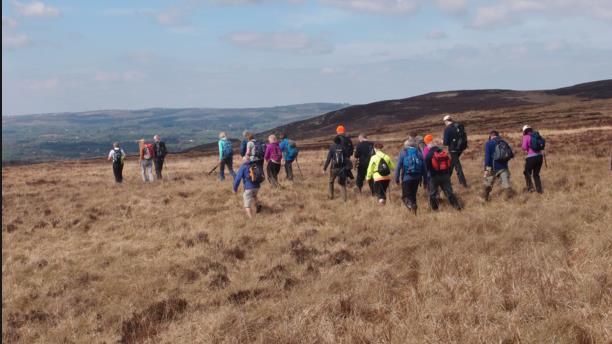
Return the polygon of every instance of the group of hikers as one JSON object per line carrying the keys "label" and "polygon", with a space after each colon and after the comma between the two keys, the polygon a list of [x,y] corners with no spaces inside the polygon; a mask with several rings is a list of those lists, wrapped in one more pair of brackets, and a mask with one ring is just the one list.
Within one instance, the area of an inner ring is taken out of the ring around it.
{"label": "group of hikers", "polygon": [[[452,207],[458,210],[463,208],[452,187],[451,176],[455,172],[462,187],[468,187],[461,163],[461,156],[468,146],[468,140],[464,125],[454,121],[451,115],[444,115],[443,120],[445,127],[442,138],[436,138],[431,134],[421,136],[413,134],[405,141],[397,159],[393,159],[383,151],[384,143],[370,141],[365,133],[359,134],[356,147],[348,136],[344,125],[339,125],[323,166],[323,174],[329,174],[328,185],[329,199],[335,199],[334,184],[339,183],[345,202],[347,197],[347,188],[354,183],[357,191],[361,193],[366,183],[372,196],[382,205],[386,204],[390,185],[392,181],[401,186],[403,204],[416,215],[417,207],[417,192],[421,185],[427,190],[430,208],[435,211],[440,207],[440,189]],[[219,135],[218,147],[219,153],[219,180],[224,181],[226,168],[233,179],[233,192],[237,192],[242,182],[244,189],[242,202],[249,218],[262,209],[258,201],[258,192],[266,177],[273,188],[279,188],[279,175],[283,161],[287,180],[294,180],[293,163],[297,161],[299,150],[296,143],[285,135],[269,135],[267,143],[256,139],[253,133],[244,130],[240,150],[242,163],[236,173],[233,167],[234,150],[231,142],[223,131]],[[487,202],[495,181],[500,180],[504,195],[509,198],[514,194],[510,182],[509,161],[515,157],[510,144],[500,136],[499,131],[491,130],[484,146],[484,178],[482,197]],[[544,160],[545,141],[540,134],[526,124],[522,129],[523,136],[521,148],[526,154],[524,173],[527,192],[543,192],[540,173]],[[155,164],[157,178],[161,178],[161,171],[167,151],[164,144],[156,134],[153,145],[140,140],[140,160],[143,182],[153,181],[152,164]],[[122,181],[121,172],[125,155],[117,143],[107,158],[112,161],[117,183]],[[357,170],[357,175],[353,175],[353,169]]]}

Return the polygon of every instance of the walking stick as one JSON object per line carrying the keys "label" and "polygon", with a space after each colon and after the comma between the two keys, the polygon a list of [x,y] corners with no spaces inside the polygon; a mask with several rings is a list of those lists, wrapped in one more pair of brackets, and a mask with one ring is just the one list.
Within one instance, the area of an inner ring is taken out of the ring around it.
{"label": "walking stick", "polygon": [[543,152],[543,156],[545,167],[548,168],[547,163],[547,161],[545,152]]}
{"label": "walking stick", "polygon": [[208,175],[210,175],[219,167],[220,163],[217,163],[214,167],[213,169],[208,172]]}
{"label": "walking stick", "polygon": [[301,168],[299,164],[299,162],[296,156],[296,164],[298,168],[300,175],[301,178],[304,179]]}

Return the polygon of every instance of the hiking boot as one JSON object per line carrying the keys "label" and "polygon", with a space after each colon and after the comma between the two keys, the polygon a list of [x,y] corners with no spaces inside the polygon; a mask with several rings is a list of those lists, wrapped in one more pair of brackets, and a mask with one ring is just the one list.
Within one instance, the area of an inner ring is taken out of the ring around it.
{"label": "hiking boot", "polygon": [[489,201],[489,196],[492,189],[491,187],[484,187],[482,191],[481,197],[482,197],[485,202]]}
{"label": "hiking boot", "polygon": [[260,213],[262,211],[262,207],[259,203],[256,207],[256,213]]}

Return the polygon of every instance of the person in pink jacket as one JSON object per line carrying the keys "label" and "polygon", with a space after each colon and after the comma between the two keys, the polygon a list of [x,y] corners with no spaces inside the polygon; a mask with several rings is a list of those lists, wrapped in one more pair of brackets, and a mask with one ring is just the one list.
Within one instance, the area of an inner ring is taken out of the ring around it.
{"label": "person in pink jacket", "polygon": [[267,173],[268,179],[270,183],[273,187],[279,187],[278,179],[278,175],[280,171],[281,167],[282,156],[282,152],[280,148],[279,143],[275,135],[270,135],[268,139],[269,143],[266,147],[264,159],[267,163]]}
{"label": "person in pink jacket", "polygon": [[[539,193],[543,192],[540,176],[540,172],[543,162],[543,155],[544,141],[540,135],[532,129],[529,125],[525,125],[523,129],[522,150],[527,154],[525,162],[524,173],[526,183],[527,191],[532,193],[534,190],[534,183],[535,185],[535,190]],[[532,144],[532,140],[537,140],[542,142]]]}

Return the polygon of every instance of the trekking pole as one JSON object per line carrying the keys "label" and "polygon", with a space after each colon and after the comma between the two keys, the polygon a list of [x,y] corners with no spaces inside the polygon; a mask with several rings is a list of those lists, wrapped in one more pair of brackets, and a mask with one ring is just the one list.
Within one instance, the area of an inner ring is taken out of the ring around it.
{"label": "trekking pole", "polygon": [[208,173],[209,176],[219,167],[220,163],[217,163],[212,170],[211,169]]}
{"label": "trekking pole", "polygon": [[546,156],[545,152],[543,152],[543,156],[545,167],[546,168],[548,168]]}
{"label": "trekking pole", "polygon": [[301,168],[299,164],[299,162],[296,156],[296,164],[298,168],[299,174],[300,172],[300,176],[303,180],[304,179]]}

